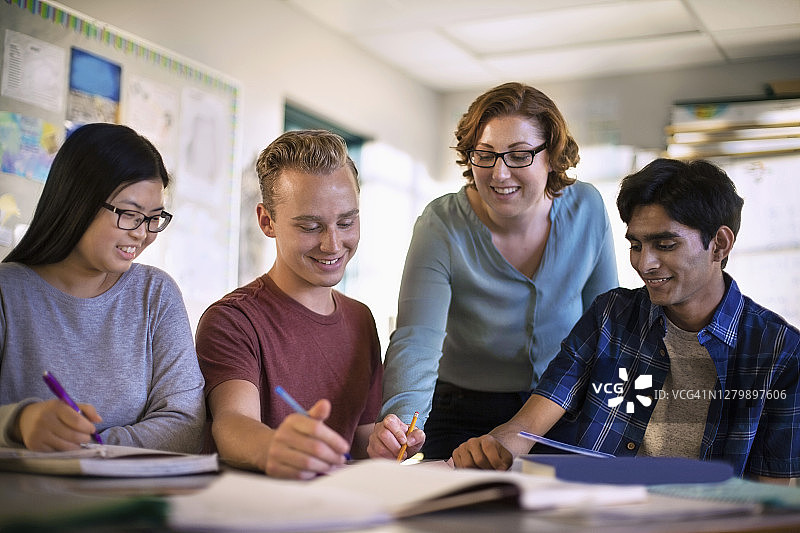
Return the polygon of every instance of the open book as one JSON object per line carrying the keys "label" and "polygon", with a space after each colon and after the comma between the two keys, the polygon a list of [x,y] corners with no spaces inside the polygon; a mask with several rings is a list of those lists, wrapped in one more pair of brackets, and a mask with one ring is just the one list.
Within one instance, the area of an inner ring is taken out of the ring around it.
{"label": "open book", "polygon": [[38,473],[42,474],[117,477],[154,477],[183,475],[218,471],[217,455],[198,455],[116,445],[84,444],[81,449],[73,451],[53,452],[36,452],[19,448],[0,448],[0,470]]}
{"label": "open book", "polygon": [[645,488],[637,486],[616,486],[569,483],[555,479],[508,472],[469,470],[455,470],[439,464],[400,465],[393,461],[373,459],[350,465],[309,482],[279,480],[252,473],[226,471],[204,491],[186,496],[175,496],[170,499],[170,526],[175,529],[192,530],[300,531],[364,527],[385,523],[398,518],[489,501],[504,500],[521,508],[531,510],[614,504],[642,501],[647,497]]}

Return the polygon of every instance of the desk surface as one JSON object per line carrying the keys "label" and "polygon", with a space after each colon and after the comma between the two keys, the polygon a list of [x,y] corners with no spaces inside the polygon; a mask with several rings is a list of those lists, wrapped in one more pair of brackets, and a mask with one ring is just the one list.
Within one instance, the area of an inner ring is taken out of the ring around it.
{"label": "desk surface", "polygon": [[[495,533],[499,531],[548,533],[552,532],[567,533],[589,531],[602,533],[619,532],[671,533],[680,532],[735,532],[758,531],[788,532],[800,530],[800,512],[786,513],[732,514],[701,518],[678,518],[668,507],[685,500],[652,494],[650,501],[639,505],[637,516],[622,518],[609,512],[609,508],[527,512],[497,503],[403,519],[391,524],[370,529],[370,533]],[[187,476],[167,478],[126,479],[82,478],[0,472],[0,531],[6,517],[26,514],[57,523],[57,516],[77,503],[86,504],[105,502],[111,497],[123,501],[137,497],[187,493],[200,490],[214,479],[214,475]],[[79,531],[170,531],[165,527],[154,527],[154,523],[142,523],[126,520],[125,523],[100,523],[92,527],[81,526]],[[729,510],[720,504],[720,512],[725,514]],[[632,507],[625,506],[628,516]]]}

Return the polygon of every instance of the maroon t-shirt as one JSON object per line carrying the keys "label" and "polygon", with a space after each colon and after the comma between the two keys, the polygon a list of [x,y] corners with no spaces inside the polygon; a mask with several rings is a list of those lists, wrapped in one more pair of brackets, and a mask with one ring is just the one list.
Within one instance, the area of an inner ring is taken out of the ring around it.
{"label": "maroon t-shirt", "polygon": [[327,398],[332,403],[332,413],[326,423],[352,444],[356,426],[375,422],[381,406],[382,367],[379,341],[373,316],[367,306],[338,292],[332,292],[336,308],[330,316],[317,314],[288,296],[265,274],[248,284],[235,290],[210,306],[201,317],[196,334],[196,347],[201,369],[206,381],[206,395],[221,382],[233,379],[247,380],[257,386],[261,400],[261,422],[275,429],[292,410],[273,390],[280,385],[308,410],[318,399]]}

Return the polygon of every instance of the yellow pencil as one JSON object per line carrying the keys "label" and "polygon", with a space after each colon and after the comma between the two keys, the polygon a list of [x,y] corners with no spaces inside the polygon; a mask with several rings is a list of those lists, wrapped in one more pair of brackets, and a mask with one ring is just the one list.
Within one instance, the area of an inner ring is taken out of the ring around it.
{"label": "yellow pencil", "polygon": [[[414,430],[417,419],[419,413],[415,412],[412,419],[411,423],[405,436],[408,437],[413,430]],[[397,461],[400,462],[402,461],[407,448],[407,441],[401,448],[397,457]]]}

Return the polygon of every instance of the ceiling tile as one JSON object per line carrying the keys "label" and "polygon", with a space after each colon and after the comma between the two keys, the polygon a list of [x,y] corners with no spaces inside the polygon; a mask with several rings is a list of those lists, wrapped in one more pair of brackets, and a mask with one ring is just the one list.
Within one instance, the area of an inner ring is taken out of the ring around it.
{"label": "ceiling tile", "polygon": [[496,75],[482,63],[460,48],[454,45],[447,39],[432,31],[416,31],[409,32],[362,36],[356,39],[359,44],[388,63],[394,65],[421,82],[438,90],[450,90],[466,86],[483,85],[495,79]]}
{"label": "ceiling tile", "polygon": [[489,86],[509,79],[538,80],[563,80],[722,63],[739,60],[800,54],[800,0],[314,0],[283,0],[289,5],[333,30],[387,64],[436,90],[453,91]]}
{"label": "ceiling tile", "polygon": [[571,49],[567,50],[505,56],[487,59],[486,63],[508,77],[533,81],[582,78],[601,75],[623,74],[628,72],[661,70],[672,67],[720,62],[722,58],[718,50],[708,38],[703,36],[691,36],[648,40],[635,43],[615,44]]}
{"label": "ceiling tile", "polygon": [[327,25],[347,34],[361,34],[389,30],[404,30],[431,28],[456,21],[464,21],[488,17],[507,16],[575,6],[607,3],[614,0],[537,0],[533,2],[525,0],[330,0],[287,0],[291,4]]}
{"label": "ceiling tile", "polygon": [[542,10],[528,15],[509,18],[496,18],[449,24],[442,30],[474,52],[487,55],[496,53],[515,52],[528,49],[553,49],[558,47],[600,42],[607,40],[615,41],[646,36],[698,31],[690,13],[676,0],[658,0],[595,5],[547,11]]}
{"label": "ceiling tile", "polygon": [[491,72],[489,68],[483,65],[469,64],[443,64],[441,65],[425,65],[419,66],[409,73],[415,79],[436,90],[444,92],[453,91],[458,91],[476,88],[487,88],[508,81],[504,76]]}
{"label": "ceiling tile", "polygon": [[[769,56],[800,54],[800,24],[790,26],[723,31],[715,33],[715,39],[729,59],[748,59]],[[800,73],[800,64],[798,64],[798,70],[796,74]]]}
{"label": "ceiling tile", "polygon": [[708,30],[714,31],[761,27],[778,26],[790,24],[800,24],[800,0],[687,0],[689,6],[696,14]]}
{"label": "ceiling tile", "polygon": [[357,36],[355,40],[364,47],[396,64],[401,64],[411,66],[422,63],[463,62],[475,62],[474,57],[446,38],[432,31],[424,30],[420,31],[395,32]]}

